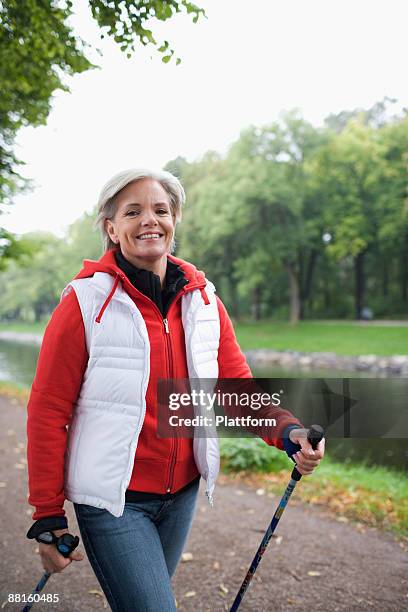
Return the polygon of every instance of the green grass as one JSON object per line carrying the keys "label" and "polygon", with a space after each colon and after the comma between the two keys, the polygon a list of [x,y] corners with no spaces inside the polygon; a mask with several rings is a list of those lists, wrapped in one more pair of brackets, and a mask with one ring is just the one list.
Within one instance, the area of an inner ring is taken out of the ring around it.
{"label": "green grass", "polygon": [[30,389],[26,386],[21,384],[13,383],[6,381],[0,381],[0,395],[13,399],[18,399],[23,402],[27,402],[28,400]]}
{"label": "green grass", "polygon": [[16,322],[12,322],[8,323],[0,322],[0,332],[4,331],[42,334],[44,331],[47,323],[45,322],[36,323]]}
{"label": "green grass", "polygon": [[[255,349],[292,350],[304,352],[332,352],[342,355],[353,355],[372,354],[384,356],[408,354],[408,326],[382,326],[381,322],[365,325],[350,321],[305,321],[293,326],[285,322],[271,321],[236,323],[235,328],[239,344],[243,350]],[[8,331],[38,333],[43,333],[46,323],[32,323],[15,322],[11,323],[0,323],[0,331]]]}
{"label": "green grass", "polygon": [[304,352],[332,352],[342,355],[353,355],[372,354],[386,356],[398,354],[403,355],[408,354],[408,326],[397,326],[363,325],[352,322],[306,321],[293,326],[284,322],[268,321],[270,322],[246,323],[236,323],[235,328],[238,341],[243,350],[255,349],[292,350]]}
{"label": "green grass", "polygon": [[[400,536],[408,536],[408,476],[402,472],[381,466],[367,466],[361,463],[341,463],[332,459],[327,454],[313,475],[303,478],[302,483],[296,490],[299,497],[305,502],[323,505],[345,520],[352,519],[366,525],[373,526],[393,532]],[[222,468],[224,472],[243,472],[245,478],[257,486],[261,486],[274,493],[282,494],[293,464],[282,452],[257,439],[221,439]]]}

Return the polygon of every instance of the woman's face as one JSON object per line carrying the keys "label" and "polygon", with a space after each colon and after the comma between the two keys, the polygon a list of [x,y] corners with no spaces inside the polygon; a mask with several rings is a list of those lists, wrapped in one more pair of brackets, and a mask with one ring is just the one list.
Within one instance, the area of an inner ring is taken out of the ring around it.
{"label": "woman's face", "polygon": [[145,178],[132,183],[123,188],[116,197],[116,212],[114,218],[106,221],[106,229],[112,241],[119,245],[125,258],[137,267],[155,270],[157,265],[165,261],[170,250],[174,234],[174,223],[169,196],[158,181],[150,178]]}

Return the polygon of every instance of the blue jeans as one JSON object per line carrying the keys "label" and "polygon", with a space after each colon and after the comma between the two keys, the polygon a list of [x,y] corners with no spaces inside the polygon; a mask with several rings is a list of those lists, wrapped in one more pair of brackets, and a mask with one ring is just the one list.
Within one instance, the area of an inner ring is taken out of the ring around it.
{"label": "blue jeans", "polygon": [[172,612],[176,610],[171,584],[171,579],[182,553],[183,548],[191,526],[199,485],[199,481],[176,497],[165,501],[152,500],[126,503],[123,515],[117,518],[106,510],[82,504],[74,504],[75,511],[83,543],[90,563],[111,607],[114,612]]}

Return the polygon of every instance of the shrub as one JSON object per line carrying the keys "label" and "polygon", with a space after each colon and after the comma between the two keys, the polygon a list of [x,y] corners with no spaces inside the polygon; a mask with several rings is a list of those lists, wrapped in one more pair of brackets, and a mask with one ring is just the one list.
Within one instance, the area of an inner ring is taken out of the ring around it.
{"label": "shrub", "polygon": [[278,472],[293,467],[293,462],[287,457],[286,453],[268,445],[262,440],[258,438],[223,438],[221,441],[221,458],[224,471],[229,472],[246,471],[269,472]]}

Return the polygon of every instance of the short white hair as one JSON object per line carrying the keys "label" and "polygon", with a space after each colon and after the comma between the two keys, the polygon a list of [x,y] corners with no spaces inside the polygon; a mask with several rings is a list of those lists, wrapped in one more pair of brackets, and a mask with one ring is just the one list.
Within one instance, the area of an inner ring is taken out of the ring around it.
{"label": "short white hair", "polygon": [[116,173],[104,186],[100,194],[97,206],[98,213],[95,225],[99,226],[103,238],[104,250],[106,251],[116,246],[110,238],[105,227],[105,221],[114,219],[116,211],[116,197],[120,191],[129,184],[146,178],[150,178],[160,183],[169,196],[172,214],[175,224],[181,221],[181,210],[185,200],[185,194],[184,189],[178,178],[169,172],[162,170],[155,171],[143,168],[135,168]]}

